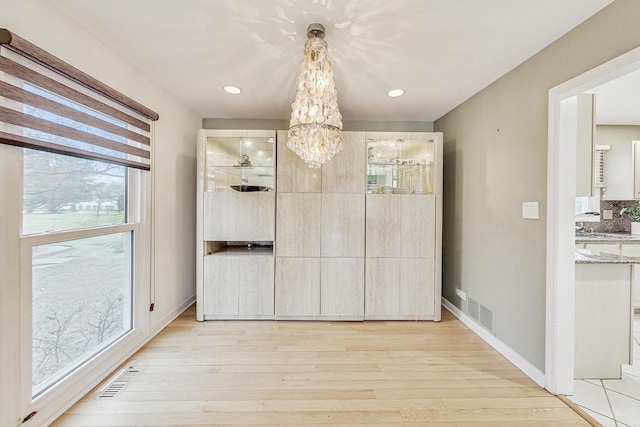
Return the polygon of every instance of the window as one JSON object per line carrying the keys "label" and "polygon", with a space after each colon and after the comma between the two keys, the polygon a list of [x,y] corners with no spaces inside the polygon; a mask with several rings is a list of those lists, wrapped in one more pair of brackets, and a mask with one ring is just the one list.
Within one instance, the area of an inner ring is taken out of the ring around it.
{"label": "window", "polygon": [[149,293],[149,215],[148,172],[151,168],[151,120],[157,120],[157,114],[7,31],[0,28],[0,167],[4,168],[0,178],[17,185],[0,187],[0,229],[3,233],[1,252],[18,248],[18,262],[13,265],[4,264],[0,279],[11,278],[10,286],[18,287],[21,300],[19,351],[14,360],[19,360],[20,410],[26,416],[37,408],[39,412],[65,395],[74,396],[99,375],[99,366],[107,366],[139,342]]}

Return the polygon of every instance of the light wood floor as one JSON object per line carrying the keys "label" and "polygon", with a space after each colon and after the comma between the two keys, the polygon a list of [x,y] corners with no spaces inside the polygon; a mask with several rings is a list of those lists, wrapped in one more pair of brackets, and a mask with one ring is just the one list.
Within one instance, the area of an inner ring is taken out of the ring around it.
{"label": "light wood floor", "polygon": [[442,322],[299,322],[243,321],[196,322],[193,308],[188,310],[125,364],[140,370],[115,397],[97,397],[105,385],[98,387],[59,419],[53,426],[214,426],[225,425],[330,426],[349,425],[383,426],[406,424],[429,426],[586,426],[590,425],[558,399],[543,390],[445,310]]}

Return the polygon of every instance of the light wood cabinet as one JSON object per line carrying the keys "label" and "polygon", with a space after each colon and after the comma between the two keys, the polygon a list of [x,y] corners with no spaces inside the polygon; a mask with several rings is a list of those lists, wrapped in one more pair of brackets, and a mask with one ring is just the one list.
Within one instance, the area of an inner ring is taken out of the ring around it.
{"label": "light wood cabinet", "polygon": [[321,168],[311,169],[287,147],[287,132],[201,130],[198,149],[197,248],[197,320],[213,319],[352,320],[377,319],[440,320],[441,275],[442,135],[438,133],[343,132],[343,149]]}
{"label": "light wood cabinet", "polygon": [[321,224],[321,257],[364,257],[365,247],[365,230],[364,223],[365,199],[364,194],[329,194],[323,193],[321,211],[322,215]]}
{"label": "light wood cabinet", "polygon": [[393,134],[367,133],[369,170],[368,193],[366,197],[366,220],[365,319],[440,320],[441,278],[442,142],[441,134]]}
{"label": "light wood cabinet", "polygon": [[277,257],[276,262],[276,272],[275,281],[277,285],[275,304],[275,310],[277,317],[281,319],[320,316],[320,276],[321,271],[320,264],[320,258],[304,257]]}
{"label": "light wood cabinet", "polygon": [[205,291],[203,296],[205,319],[223,319],[236,317],[249,318],[273,318],[274,308],[274,288],[273,284],[274,270],[274,261],[271,253],[260,254],[250,253],[236,254],[223,252],[204,256],[204,276],[208,278],[207,286],[213,288],[209,291]]}
{"label": "light wood cabinet", "polygon": [[366,258],[366,264],[365,319],[388,320],[394,319],[415,320],[434,317],[441,302],[434,299],[435,289],[434,258]]}
{"label": "light wood cabinet", "polygon": [[322,190],[322,184],[321,169],[310,169],[303,160],[291,150],[287,146],[287,131],[278,131],[277,134],[277,169],[278,193],[320,193]]}
{"label": "light wood cabinet", "polygon": [[275,192],[258,192],[254,193],[232,192],[206,192],[202,194],[203,202],[204,241],[273,241],[275,232],[274,226],[275,222]]}
{"label": "light wood cabinet", "polygon": [[366,157],[365,132],[343,132],[343,148],[328,162],[322,166],[322,193],[340,193],[363,194],[366,186],[366,164],[364,160]]}
{"label": "light wood cabinet", "polygon": [[273,245],[275,231],[275,131],[253,131],[201,130],[198,135],[197,191],[196,250],[196,317],[199,321],[210,319],[274,319],[274,262]]}
{"label": "light wood cabinet", "polygon": [[320,193],[282,193],[277,196],[278,207],[277,212],[276,255],[284,257],[319,257],[321,249],[322,211],[322,198]]}
{"label": "light wood cabinet", "polygon": [[321,258],[321,315],[335,319],[348,320],[362,320],[364,312],[364,258]]}

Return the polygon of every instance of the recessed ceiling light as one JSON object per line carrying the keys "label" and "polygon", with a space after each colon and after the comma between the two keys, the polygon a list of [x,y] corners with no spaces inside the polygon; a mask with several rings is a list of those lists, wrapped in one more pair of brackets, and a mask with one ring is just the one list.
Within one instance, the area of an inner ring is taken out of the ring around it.
{"label": "recessed ceiling light", "polygon": [[223,88],[227,93],[232,94],[239,94],[241,93],[241,89],[235,86],[227,85],[229,86],[224,86],[224,88]]}
{"label": "recessed ceiling light", "polygon": [[393,89],[395,90],[391,90],[386,94],[390,97],[397,97],[401,96],[406,92],[402,89]]}

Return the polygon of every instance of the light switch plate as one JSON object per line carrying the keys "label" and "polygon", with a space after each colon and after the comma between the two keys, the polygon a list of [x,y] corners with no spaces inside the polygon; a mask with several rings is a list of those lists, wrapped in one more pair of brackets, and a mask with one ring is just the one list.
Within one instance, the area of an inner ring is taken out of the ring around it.
{"label": "light switch plate", "polygon": [[603,214],[602,218],[606,220],[611,220],[613,217],[613,210],[605,210],[607,209],[603,210]]}
{"label": "light switch plate", "polygon": [[522,218],[525,219],[539,219],[539,203],[537,202],[522,202]]}

